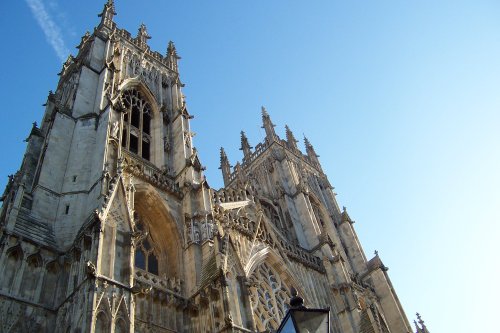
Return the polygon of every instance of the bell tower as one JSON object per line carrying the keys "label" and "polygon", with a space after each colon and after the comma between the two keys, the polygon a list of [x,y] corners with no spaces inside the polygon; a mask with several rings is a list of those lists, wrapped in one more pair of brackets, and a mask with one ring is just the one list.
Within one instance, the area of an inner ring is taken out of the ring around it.
{"label": "bell tower", "polygon": [[[49,94],[41,126],[34,124],[28,139],[27,151],[20,170],[11,177],[2,198],[4,203],[1,211],[2,235],[0,264],[9,271],[8,279],[1,282],[3,306],[0,311],[5,331],[17,328],[32,331],[128,332],[147,331],[150,324],[171,331],[185,331],[188,324],[184,318],[190,302],[187,295],[195,290],[202,276],[193,267],[203,259],[202,242],[211,241],[213,234],[210,194],[203,173],[203,168],[193,145],[189,114],[178,69],[179,57],[173,42],[168,42],[165,54],[150,50],[148,43],[150,36],[145,25],[141,24],[135,37],[117,26],[113,19],[116,14],[114,1],[108,0],[99,16],[101,20],[93,33],[87,32],[81,39],[76,56],[69,56],[61,71],[57,89]],[[28,300],[28,306],[15,300],[20,295]],[[13,308],[19,316],[7,316]],[[26,316],[37,318],[31,325]],[[53,290],[53,296],[46,295],[48,290]],[[156,311],[162,315],[151,315]]]}
{"label": "bell tower", "polygon": [[[307,295],[309,306],[315,308],[331,307],[332,332],[410,332],[410,326],[394,291],[385,267],[377,254],[369,260],[365,255],[346,209],[339,208],[332,185],[323,171],[318,156],[309,140],[304,137],[305,153],[302,153],[290,128],[285,126],[286,139],[281,139],[277,134],[268,111],[262,107],[262,117],[265,139],[252,150],[246,138],[242,133],[243,159],[231,170],[230,163],[225,155],[221,165],[225,187],[216,193],[219,201],[249,199],[263,214],[254,232],[265,235],[252,240],[249,246],[238,237],[241,248],[247,247],[248,257],[242,259],[245,267],[255,265],[255,271],[250,275],[249,280],[276,279],[276,284],[301,286],[301,295]],[[255,294],[254,310],[262,316],[254,317],[257,330],[268,329],[271,315],[268,311],[269,299],[282,299],[280,293],[275,290],[264,292],[258,288],[251,291]],[[267,261],[272,262],[272,249],[282,254],[282,273],[280,281],[272,267],[253,264],[263,256],[267,256]],[[287,268],[295,272],[295,278],[286,279]],[[264,233],[273,234],[270,230],[274,231],[274,237],[269,241],[270,236]],[[296,276],[302,274],[304,280]]]}
{"label": "bell tower", "polygon": [[[286,139],[279,138],[267,109],[262,108],[263,141],[252,147],[245,133],[241,132],[242,161],[232,166],[223,148],[220,152],[220,166],[225,186],[217,191],[209,187],[193,139],[191,120],[179,72],[179,55],[173,42],[169,41],[163,53],[152,50],[148,44],[151,37],[145,24],[139,23],[135,35],[117,26],[114,0],[107,0],[92,33],[85,32],[74,56],[70,55],[63,65],[56,89],[49,92],[41,124],[34,123],[28,137],[26,150],[20,169],[11,177],[1,198],[0,232],[0,332],[162,332],[267,332],[276,330],[288,310],[292,289],[296,289],[308,307],[331,309],[330,330],[335,333],[410,332],[410,327],[378,252],[370,259],[364,253],[347,210],[339,208],[332,186],[323,171],[317,154],[311,143],[305,138],[305,154],[299,147],[292,131],[286,125]],[[422,320],[418,331],[428,332]]]}

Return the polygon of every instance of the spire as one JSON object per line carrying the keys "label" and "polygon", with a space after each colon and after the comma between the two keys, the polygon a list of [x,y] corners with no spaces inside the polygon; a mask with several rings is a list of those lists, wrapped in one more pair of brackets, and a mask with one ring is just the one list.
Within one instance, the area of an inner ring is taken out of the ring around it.
{"label": "spire", "polygon": [[146,44],[148,39],[151,39],[151,36],[148,34],[147,29],[144,23],[141,23],[140,28],[139,26],[138,33],[136,39],[137,40],[143,45],[145,45]]}
{"label": "spire", "polygon": [[416,329],[416,333],[420,333],[422,332],[416,321],[415,320],[413,321]]}
{"label": "spire", "polygon": [[231,168],[228,158],[223,147],[221,147],[220,152],[220,166],[219,168],[222,172],[224,183],[226,186],[229,181],[229,177],[231,173],[230,167]]}
{"label": "spire", "polygon": [[420,314],[418,313],[416,313],[416,315],[418,319],[418,324],[420,324],[420,327],[418,326],[416,321],[414,321],[414,323],[416,327],[417,330],[416,333],[429,333],[429,331],[423,321]]}
{"label": "spire", "polygon": [[289,125],[285,125],[286,133],[287,144],[290,149],[294,150],[298,150],[297,143],[298,142],[295,138],[293,134],[293,133],[288,126]]}
{"label": "spire", "polygon": [[304,134],[304,141],[306,150],[312,149],[314,150],[313,146],[312,145],[309,141],[307,137]]}
{"label": "spire", "polygon": [[114,1],[112,0],[108,0],[104,6],[103,11],[97,17],[101,17],[101,21],[100,25],[104,25],[112,28],[114,15],[116,15]]}
{"label": "spire", "polygon": [[262,113],[262,118],[263,124],[262,128],[264,128],[266,133],[266,140],[270,143],[276,140],[276,134],[274,130],[274,126],[275,126],[272,122],[268,113],[264,106],[261,107]]}
{"label": "spire", "polygon": [[250,156],[252,152],[251,149],[254,148],[250,146],[248,139],[246,136],[244,131],[241,131],[241,146],[240,150],[242,150],[244,155],[244,160],[245,160]]}
{"label": "spire", "polygon": [[314,149],[314,148],[307,138],[307,137],[304,136],[304,140],[306,151],[306,153],[309,158],[310,162],[317,166],[320,170],[321,168],[318,157],[320,156],[318,155],[317,155]]}
{"label": "spire", "polygon": [[228,163],[228,158],[223,147],[221,147],[220,150],[220,158],[221,168],[226,164],[224,163]]}
{"label": "spire", "polygon": [[167,55],[166,53],[168,67],[173,70],[176,71],[178,70],[178,66],[177,62],[180,58],[181,59],[178,55],[176,51],[176,47],[172,41],[169,41],[167,48]]}

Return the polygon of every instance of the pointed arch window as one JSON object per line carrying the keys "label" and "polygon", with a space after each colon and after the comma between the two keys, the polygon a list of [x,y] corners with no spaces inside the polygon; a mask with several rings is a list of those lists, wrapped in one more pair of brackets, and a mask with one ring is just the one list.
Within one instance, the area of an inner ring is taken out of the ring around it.
{"label": "pointed arch window", "polygon": [[158,275],[158,260],[156,252],[156,248],[149,232],[145,227],[141,221],[137,221],[137,227],[142,234],[140,238],[137,243],[135,251],[135,266],[138,268],[148,272],[152,274]]}
{"label": "pointed arch window", "polygon": [[98,333],[102,333],[109,332],[110,328],[110,323],[107,315],[102,311],[97,315],[95,325],[95,332]]}
{"label": "pointed arch window", "polygon": [[256,323],[260,331],[267,329],[275,330],[279,325],[281,321],[284,317],[288,309],[288,305],[287,303],[290,299],[289,288],[275,271],[267,264],[263,263],[255,270],[251,277],[254,282],[258,283],[259,287],[255,289],[254,293],[252,297],[254,303],[252,307],[255,311]]}
{"label": "pointed arch window", "polygon": [[278,211],[277,210],[274,206],[267,202],[261,200],[260,202],[265,216],[277,227],[281,228],[285,228],[284,227],[281,222]]}
{"label": "pointed arch window", "polygon": [[20,246],[18,245],[7,251],[7,258],[5,263],[5,267],[2,279],[0,279],[0,289],[9,290],[11,289],[14,283],[17,274],[20,269],[23,258],[23,252]]}
{"label": "pointed arch window", "polygon": [[121,95],[121,100],[125,110],[122,137],[122,146],[131,152],[138,155],[147,160],[150,160],[151,152],[151,126],[152,110],[151,106],[144,97],[142,93],[134,88],[126,91]]}
{"label": "pointed arch window", "polygon": [[32,299],[34,298],[40,276],[40,272],[42,265],[43,261],[41,255],[38,253],[30,255],[27,259],[27,264],[24,270],[23,275],[22,281],[20,289],[21,296]]}
{"label": "pointed arch window", "polygon": [[315,201],[311,200],[312,207],[316,218],[320,225],[320,226],[324,227],[325,225],[325,219],[320,207],[320,205]]}

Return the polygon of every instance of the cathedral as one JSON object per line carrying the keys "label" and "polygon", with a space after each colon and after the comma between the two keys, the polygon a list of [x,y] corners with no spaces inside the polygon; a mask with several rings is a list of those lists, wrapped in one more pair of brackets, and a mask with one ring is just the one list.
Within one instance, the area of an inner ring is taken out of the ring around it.
{"label": "cathedral", "polygon": [[[69,56],[61,71],[57,88],[49,93],[41,124],[33,123],[21,167],[9,180],[1,198],[0,227],[0,332],[204,332],[275,332],[289,309],[292,290],[302,297],[306,308],[330,309],[329,329],[333,333],[410,333],[412,329],[389,278],[387,270],[378,254],[370,258],[364,253],[347,210],[339,206],[312,144],[305,139],[305,154],[301,151],[291,130],[286,127],[286,139],[277,136],[269,113],[262,107],[262,121],[266,136],[253,148],[241,132],[242,160],[232,167],[223,149],[220,153],[220,167],[225,186],[217,190],[209,187],[195,146],[178,66],[179,57],[173,42],[169,43],[165,55],[150,49],[145,24],[133,35],[115,24],[115,1],[107,0],[101,13],[98,26],[82,37],[75,57]],[[420,316],[416,332],[429,333]]]}

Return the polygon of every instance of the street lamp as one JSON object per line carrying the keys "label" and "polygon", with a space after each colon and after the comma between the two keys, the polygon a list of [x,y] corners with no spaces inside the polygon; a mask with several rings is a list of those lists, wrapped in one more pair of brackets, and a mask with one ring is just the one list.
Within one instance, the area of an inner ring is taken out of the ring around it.
{"label": "street lamp", "polygon": [[296,289],[292,287],[291,290],[292,297],[290,300],[290,308],[277,331],[277,333],[330,333],[330,327],[329,308],[325,309],[308,309],[303,304],[304,300],[298,296],[298,293]]}

